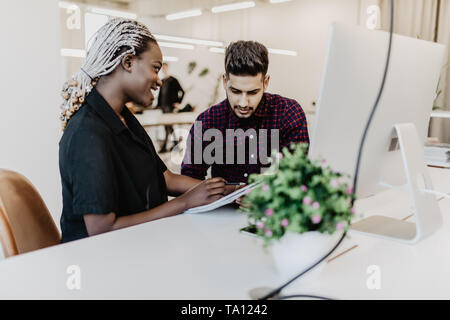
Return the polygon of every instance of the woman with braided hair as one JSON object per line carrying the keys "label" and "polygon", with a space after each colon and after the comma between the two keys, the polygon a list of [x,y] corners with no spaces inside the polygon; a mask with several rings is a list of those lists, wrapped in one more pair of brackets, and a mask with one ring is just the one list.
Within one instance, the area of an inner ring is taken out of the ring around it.
{"label": "woman with braided hair", "polygon": [[[157,42],[146,26],[133,20],[115,19],[108,22],[94,35],[81,69],[64,85],[62,93],[63,100],[61,115],[62,127],[64,132],[59,144],[59,158],[63,197],[63,210],[61,218],[62,243],[178,214],[189,208],[209,203],[231,192],[234,187],[226,186],[222,177],[203,181],[171,173],[158,156],[150,139],[143,127],[124,105],[130,101],[145,106],[150,106],[154,98],[153,92],[161,83],[158,73],[162,65],[162,54]],[[167,195],[179,196],[168,202]]]}

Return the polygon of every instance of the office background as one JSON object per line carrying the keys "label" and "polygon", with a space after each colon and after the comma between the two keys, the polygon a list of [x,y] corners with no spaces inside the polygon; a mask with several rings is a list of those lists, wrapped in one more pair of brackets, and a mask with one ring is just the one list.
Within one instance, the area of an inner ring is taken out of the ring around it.
{"label": "office background", "polygon": [[[188,91],[182,104],[190,103],[200,111],[224,98],[224,92],[217,80],[223,70],[223,49],[229,42],[242,39],[259,41],[272,49],[283,50],[282,54],[271,52],[269,70],[271,81],[268,91],[297,99],[308,114],[309,127],[312,131],[312,123],[325,55],[329,24],[335,21],[387,30],[388,1],[350,0],[294,0],[281,3],[271,3],[267,1],[255,1],[255,6],[251,8],[214,14],[209,9],[214,6],[229,3],[234,1],[127,0],[62,2],[54,0],[37,1],[31,0],[18,0],[0,2],[0,25],[2,44],[0,55],[3,66],[0,81],[0,90],[3,104],[0,109],[0,168],[10,169],[24,174],[37,187],[58,225],[62,206],[61,187],[58,168],[58,144],[61,134],[59,119],[60,90],[64,81],[80,67],[87,38],[106,19],[115,13],[99,13],[93,7],[137,14],[137,19],[147,24],[154,34],[218,41],[222,42],[223,46],[194,45],[193,49],[162,47],[163,53],[170,66],[171,72]],[[450,45],[450,0],[398,0],[395,32],[409,36]],[[437,118],[432,120],[429,136],[436,137],[442,142],[450,143],[450,119]],[[442,92],[435,102],[436,108],[450,109],[449,65],[443,67],[440,85]],[[204,13],[200,16],[170,21],[164,17],[168,14],[202,7]],[[197,63],[193,73],[188,73],[188,65],[193,62]],[[379,12],[367,12],[370,7],[379,8]],[[198,75],[206,68],[209,72],[203,76]]]}

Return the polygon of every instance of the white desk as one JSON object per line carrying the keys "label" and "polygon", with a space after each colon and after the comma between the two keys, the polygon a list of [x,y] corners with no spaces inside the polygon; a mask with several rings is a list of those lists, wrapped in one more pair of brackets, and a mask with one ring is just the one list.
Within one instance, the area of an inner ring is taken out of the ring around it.
{"label": "white desk", "polygon": [[431,113],[431,117],[442,118],[450,118],[450,111],[440,110],[442,111],[434,111]]}
{"label": "white desk", "polygon": [[[238,232],[239,228],[246,226],[246,217],[225,207],[209,214],[183,215],[156,221],[7,259],[0,263],[0,299],[10,298],[69,299],[113,298],[124,299],[248,299],[249,290],[256,287],[267,286],[275,287],[281,283],[269,255],[265,254],[257,239]],[[358,247],[329,262],[317,282],[302,285],[299,280],[285,290],[283,294],[296,293],[309,293],[343,299],[414,298],[450,298],[450,200],[443,199],[440,203],[445,224],[438,232],[414,246],[405,245],[353,234],[341,244],[336,253],[340,253],[357,243]],[[401,200],[404,196],[390,191],[385,194],[359,202],[358,209],[371,208],[372,214],[377,206],[386,215],[402,218],[409,214],[408,204],[398,204],[389,199]],[[450,192],[450,170],[432,168],[431,171],[436,190]],[[69,265],[81,266],[81,290],[68,290],[66,286],[68,275],[65,271]],[[381,269],[381,290],[369,290],[365,284],[368,278],[367,269],[369,265],[378,265]]]}

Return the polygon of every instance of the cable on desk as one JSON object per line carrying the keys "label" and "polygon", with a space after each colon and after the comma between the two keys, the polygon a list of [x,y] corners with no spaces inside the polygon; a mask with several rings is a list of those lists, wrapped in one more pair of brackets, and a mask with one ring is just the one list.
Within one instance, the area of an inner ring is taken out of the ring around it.
{"label": "cable on desk", "polygon": [[318,261],[314,264],[291,279],[281,286],[273,290],[260,299],[261,300],[265,300],[270,298],[278,294],[283,289],[290,284],[315,267],[323,261],[335,251],[335,250],[340,244],[343,240],[347,233],[348,232],[344,232],[340,239],[334,247],[324,256]]}
{"label": "cable on desk", "polygon": [[[446,196],[444,196],[438,199],[437,200],[438,202],[446,198]],[[450,196],[450,193],[445,194],[448,195]]]}
{"label": "cable on desk", "polygon": [[355,245],[347,249],[333,257],[327,260],[327,264],[328,263],[336,259],[352,250],[358,247],[358,245]]}
{"label": "cable on desk", "polygon": [[[438,202],[446,198],[450,198],[450,193],[446,193],[445,195],[445,193],[441,195],[444,195],[436,200]],[[403,220],[405,221],[414,216],[414,213],[413,213],[402,219]],[[433,192],[434,194],[434,189]],[[440,192],[439,194],[441,194]]]}
{"label": "cable on desk", "polygon": [[437,196],[441,196],[441,198],[436,201],[439,201],[445,198],[450,199],[450,194],[428,189],[419,189],[422,191],[426,193],[432,194]]}
{"label": "cable on desk", "polygon": [[[390,62],[391,54],[393,33],[394,19],[394,0],[390,0],[391,7],[390,14],[390,22],[389,41],[387,54],[383,77],[379,91],[365,127],[359,146],[357,159],[353,182],[353,190],[354,194],[356,193],[358,180],[358,176],[361,159],[362,152],[369,128],[380,101],[385,85]],[[283,289],[291,283],[315,267],[319,264],[335,251],[335,250],[340,244],[348,232],[345,232],[335,246],[322,258],[317,262],[304,271],[299,274],[279,287],[273,290],[260,299],[261,300],[268,299],[278,294]],[[351,205],[354,206],[354,200],[352,199]]]}

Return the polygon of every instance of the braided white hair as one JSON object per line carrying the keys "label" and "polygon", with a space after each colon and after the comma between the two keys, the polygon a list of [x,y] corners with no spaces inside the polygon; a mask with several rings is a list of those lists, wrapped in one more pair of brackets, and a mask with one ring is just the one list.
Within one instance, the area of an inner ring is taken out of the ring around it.
{"label": "braided white hair", "polygon": [[110,74],[121,62],[124,56],[128,54],[138,55],[147,48],[148,41],[152,40],[156,42],[154,37],[145,25],[134,20],[116,18],[107,23],[96,32],[91,40],[91,44],[83,64],[79,71],[74,74],[69,81],[65,82],[62,92],[62,96],[64,100],[61,106],[61,112],[62,130],[64,131],[70,118],[81,106],[85,102],[85,98],[96,84],[99,78],[104,75]]}

